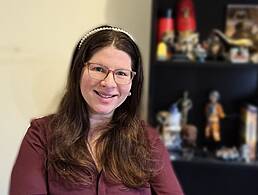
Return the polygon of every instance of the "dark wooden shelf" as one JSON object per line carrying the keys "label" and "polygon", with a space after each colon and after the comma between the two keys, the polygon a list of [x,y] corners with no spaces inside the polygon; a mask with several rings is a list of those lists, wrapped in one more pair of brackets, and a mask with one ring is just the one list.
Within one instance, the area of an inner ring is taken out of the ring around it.
{"label": "dark wooden shelf", "polygon": [[197,160],[190,160],[192,161],[180,160],[172,161],[175,170],[179,180],[183,187],[184,191],[186,195],[241,195],[245,194],[252,195],[257,195],[258,187],[256,183],[258,175],[258,166],[257,162],[252,163],[236,162],[225,162],[217,160],[210,159],[201,159]]}
{"label": "dark wooden shelf", "polygon": [[228,62],[212,61],[203,62],[203,63],[187,61],[185,62],[180,62],[168,60],[166,61],[159,61],[157,60],[153,62],[152,63],[151,67],[167,66],[178,67],[176,66],[183,67],[198,67],[210,67],[227,68],[227,67],[234,68],[243,68],[258,67],[258,64],[252,63],[232,63]]}

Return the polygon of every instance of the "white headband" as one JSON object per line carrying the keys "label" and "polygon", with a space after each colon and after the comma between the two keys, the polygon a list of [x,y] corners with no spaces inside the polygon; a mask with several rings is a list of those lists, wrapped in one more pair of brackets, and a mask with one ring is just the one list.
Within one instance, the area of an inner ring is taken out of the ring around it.
{"label": "white headband", "polygon": [[120,28],[114,27],[102,27],[94,29],[93,30],[84,35],[80,41],[78,48],[80,49],[80,48],[85,40],[90,36],[100,31],[109,30],[115,31],[117,32],[121,32],[125,34],[129,37],[130,37],[130,39],[134,41],[134,38],[126,31]]}

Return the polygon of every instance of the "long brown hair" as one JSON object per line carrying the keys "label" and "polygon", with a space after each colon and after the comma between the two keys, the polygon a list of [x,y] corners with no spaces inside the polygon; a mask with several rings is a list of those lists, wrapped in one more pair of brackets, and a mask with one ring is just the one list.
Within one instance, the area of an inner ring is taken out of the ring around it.
{"label": "long brown hair", "polygon": [[139,106],[141,98],[143,79],[143,71],[141,55],[137,45],[127,33],[111,29],[96,31],[95,31],[77,44],[72,57],[67,83],[66,91],[62,99],[57,112],[53,117],[50,124],[51,133],[48,146],[48,160],[49,168],[55,172],[59,176],[72,183],[89,185],[96,179],[97,171],[93,160],[87,147],[87,138],[90,126],[88,108],[87,103],[82,96],[80,89],[80,82],[83,66],[96,52],[105,47],[112,45],[118,49],[124,51],[131,57],[132,63],[132,69],[137,73],[132,82],[131,95],[115,110],[111,121],[107,128],[97,141],[96,147],[96,151],[97,160],[106,176],[115,182],[121,182],[128,187],[136,188],[142,186],[149,180],[153,173],[150,146],[143,126],[138,117]]}

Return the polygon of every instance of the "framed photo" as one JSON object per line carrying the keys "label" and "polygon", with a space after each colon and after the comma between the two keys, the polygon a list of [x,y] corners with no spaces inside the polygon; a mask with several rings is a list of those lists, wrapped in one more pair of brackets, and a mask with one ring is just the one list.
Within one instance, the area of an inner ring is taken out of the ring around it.
{"label": "framed photo", "polygon": [[249,38],[255,42],[258,40],[258,4],[247,5],[239,4],[229,4],[227,7],[226,17],[225,32],[226,35],[232,38]]}

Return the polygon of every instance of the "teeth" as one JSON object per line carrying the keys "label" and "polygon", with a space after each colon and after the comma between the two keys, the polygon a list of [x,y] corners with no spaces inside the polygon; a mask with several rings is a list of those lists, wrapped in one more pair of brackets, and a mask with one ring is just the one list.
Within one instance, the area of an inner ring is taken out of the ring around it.
{"label": "teeth", "polygon": [[112,98],[114,96],[112,95],[106,95],[99,92],[98,93],[99,95],[104,98]]}

